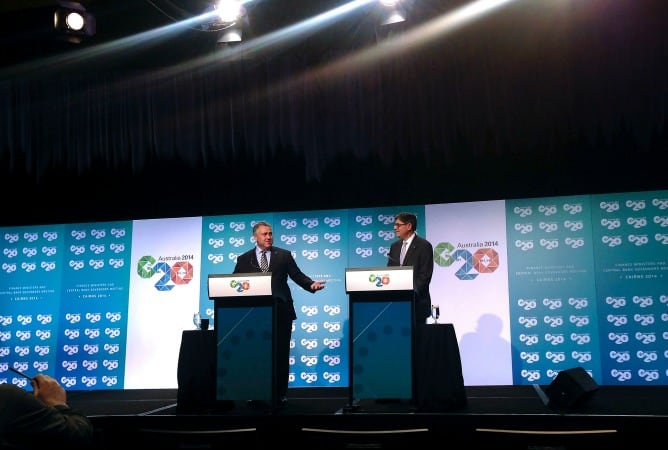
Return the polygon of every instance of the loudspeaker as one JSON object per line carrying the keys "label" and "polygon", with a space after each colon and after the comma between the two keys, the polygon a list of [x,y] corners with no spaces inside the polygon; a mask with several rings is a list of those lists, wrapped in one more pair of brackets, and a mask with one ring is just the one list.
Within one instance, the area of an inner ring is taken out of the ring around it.
{"label": "loudspeaker", "polygon": [[564,408],[573,408],[581,406],[598,390],[599,386],[582,367],[577,367],[560,371],[550,385],[545,389],[545,393],[550,400],[549,405]]}

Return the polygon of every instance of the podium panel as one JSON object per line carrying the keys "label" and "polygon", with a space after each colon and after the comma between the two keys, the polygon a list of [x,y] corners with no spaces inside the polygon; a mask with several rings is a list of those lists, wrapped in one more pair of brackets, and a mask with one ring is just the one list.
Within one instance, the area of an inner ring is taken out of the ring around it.
{"label": "podium panel", "polygon": [[358,399],[412,399],[412,348],[411,315],[412,303],[408,301],[353,301],[351,306],[354,319],[351,330],[353,343],[352,362],[353,367],[352,388],[352,397]]}
{"label": "podium panel", "polygon": [[208,294],[210,299],[228,298],[229,299],[238,299],[241,297],[263,297],[272,295],[271,286],[271,271],[264,273],[247,273],[225,274],[210,274],[208,277]]}
{"label": "podium panel", "polygon": [[346,269],[346,290],[349,294],[350,346],[350,405],[362,399],[407,399],[412,401],[414,397],[413,354],[414,343],[413,280],[412,267],[378,267],[359,269]]}
{"label": "podium panel", "polygon": [[241,401],[252,400],[266,401],[269,405],[273,400],[273,383],[271,374],[273,373],[273,308],[271,304],[264,306],[243,306],[226,304],[217,300],[215,312],[217,338],[216,355],[216,401],[237,400]]}
{"label": "podium panel", "polygon": [[271,294],[271,273],[253,273],[251,274],[209,275],[209,295],[215,302],[216,362],[216,401],[220,402],[253,400],[271,405],[275,405],[275,337],[275,315],[273,298]]}

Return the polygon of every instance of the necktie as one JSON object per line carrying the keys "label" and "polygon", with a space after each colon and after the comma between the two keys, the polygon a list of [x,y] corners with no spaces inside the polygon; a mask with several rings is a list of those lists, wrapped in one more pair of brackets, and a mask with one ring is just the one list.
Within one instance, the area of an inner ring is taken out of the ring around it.
{"label": "necktie", "polygon": [[401,249],[400,256],[400,265],[403,265],[404,260],[407,249],[407,241],[404,241]]}
{"label": "necktie", "polygon": [[269,267],[268,260],[266,254],[266,250],[261,252],[261,260],[260,265],[262,272],[267,272]]}

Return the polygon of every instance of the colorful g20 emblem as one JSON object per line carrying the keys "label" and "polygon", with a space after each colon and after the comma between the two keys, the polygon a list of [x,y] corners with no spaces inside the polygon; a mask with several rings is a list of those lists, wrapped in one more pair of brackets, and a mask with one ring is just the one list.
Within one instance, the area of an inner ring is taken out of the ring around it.
{"label": "colorful g20 emblem", "polygon": [[[438,265],[444,267],[449,267],[457,261],[461,261],[461,267],[455,272],[456,277],[462,280],[471,280],[476,278],[479,274],[494,272],[499,266],[499,254],[492,248],[481,248],[473,253],[466,249],[456,249],[450,242],[441,242],[434,249],[434,262]],[[490,245],[498,245],[498,243],[489,242]]]}
{"label": "colorful g20 emblem", "polygon": [[160,291],[168,291],[174,288],[174,286],[187,284],[192,280],[194,270],[192,264],[186,261],[177,261],[170,266],[168,263],[163,261],[157,262],[155,258],[151,256],[144,256],[138,260],[137,272],[140,277],[148,279],[158,274],[162,274],[154,286]]}

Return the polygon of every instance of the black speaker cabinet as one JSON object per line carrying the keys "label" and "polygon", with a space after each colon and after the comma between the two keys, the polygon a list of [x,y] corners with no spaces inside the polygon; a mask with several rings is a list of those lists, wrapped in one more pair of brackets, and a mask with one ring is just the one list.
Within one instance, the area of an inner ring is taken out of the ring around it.
{"label": "black speaker cabinet", "polygon": [[550,385],[545,389],[545,393],[548,397],[550,401],[550,405],[565,408],[575,408],[584,404],[598,390],[599,386],[582,367],[577,367],[559,372]]}

